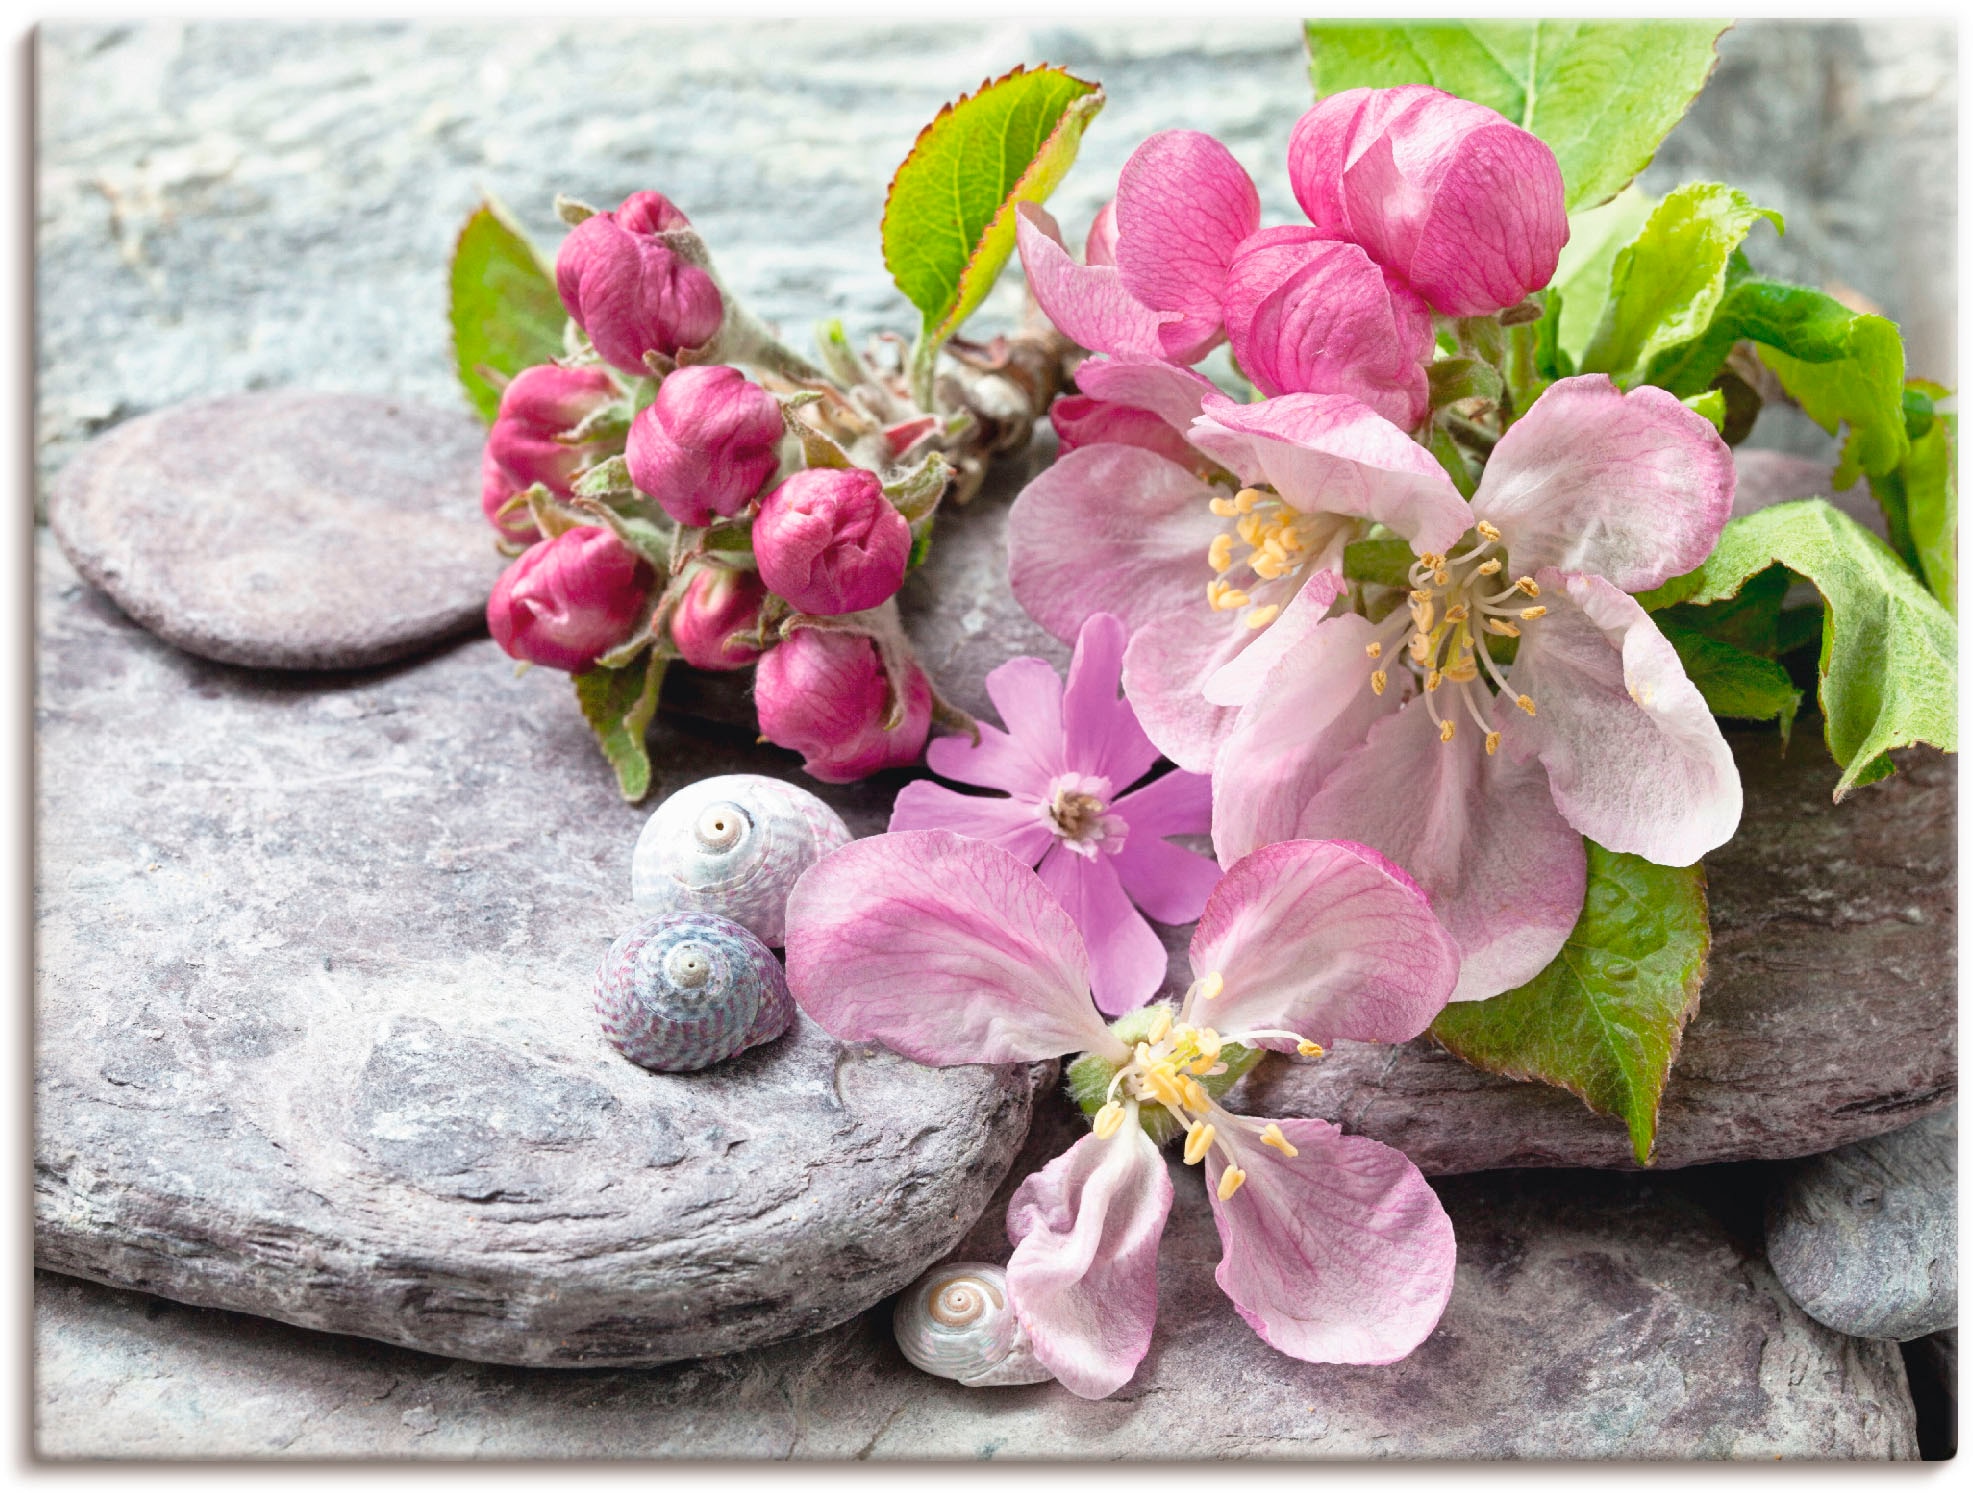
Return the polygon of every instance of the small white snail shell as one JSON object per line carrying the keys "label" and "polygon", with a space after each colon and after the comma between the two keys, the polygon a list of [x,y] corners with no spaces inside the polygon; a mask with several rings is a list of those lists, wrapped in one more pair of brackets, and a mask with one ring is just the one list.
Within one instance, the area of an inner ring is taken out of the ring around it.
{"label": "small white snail shell", "polygon": [[893,1315],[894,1334],[904,1356],[922,1371],[972,1387],[1041,1383],[1055,1376],[1034,1357],[1029,1337],[1016,1318],[1008,1296],[1005,1270],[984,1262],[950,1262],[930,1269],[900,1298]]}
{"label": "small white snail shell", "polygon": [[771,947],[784,942],[786,899],[799,876],[824,855],[852,840],[851,831],[828,805],[804,789],[764,776],[740,774],[709,777],[675,792],[656,809],[641,832],[632,857],[632,895],[637,912],[646,917],[677,912],[711,913],[740,924]]}

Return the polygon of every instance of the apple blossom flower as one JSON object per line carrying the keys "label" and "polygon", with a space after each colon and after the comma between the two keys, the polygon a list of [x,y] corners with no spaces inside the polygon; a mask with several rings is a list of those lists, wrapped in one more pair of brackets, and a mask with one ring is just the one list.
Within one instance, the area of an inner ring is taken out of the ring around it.
{"label": "apple blossom flower", "polygon": [[997,846],[944,831],[917,831],[861,839],[825,857],[798,880],[787,907],[787,973],[794,999],[826,1030],[843,1041],[875,1040],[929,1065],[1030,1062],[1081,1052],[1071,1079],[1095,1106],[1092,1132],[1022,1184],[1009,1203],[1009,1299],[1039,1358],[1072,1393],[1101,1399],[1127,1383],[1149,1347],[1156,1315],[1156,1252],[1174,1191],[1158,1145],[1183,1133],[1185,1162],[1202,1165],[1224,1252],[1215,1277],[1242,1316],[1279,1352],[1311,1362],[1388,1363],[1404,1357],[1432,1331],[1450,1294],[1455,1250],[1451,1225],[1429,1185],[1401,1152],[1315,1119],[1268,1120],[1229,1113],[1217,1098],[1266,1046],[1314,1054],[1334,1039],[1403,1042],[1423,1031],[1442,1007],[1455,979],[1458,953],[1415,885],[1375,853],[1350,844],[1302,841],[1270,845],[1230,867],[1208,899],[1189,950],[1196,978],[1178,1008],[1155,1004],[1106,1027],[1089,998],[1089,954],[1073,920],[1034,872]]}
{"label": "apple blossom flower", "polygon": [[[1214,841],[1223,862],[1275,840],[1342,837],[1377,848],[1417,879],[1464,953],[1456,999],[1480,999],[1524,983],[1558,954],[1582,907],[1586,874],[1583,838],[1666,865],[1688,865],[1732,836],[1742,808],[1733,755],[1671,645],[1632,595],[1698,566],[1712,550],[1732,509],[1732,456],[1708,421],[1656,387],[1622,393],[1600,373],[1555,382],[1496,444],[1459,533],[1447,534],[1441,515],[1464,510],[1444,474],[1393,470],[1363,450],[1352,476],[1372,513],[1414,547],[1409,592],[1390,611],[1298,608],[1273,625],[1267,658],[1237,661],[1206,682],[1207,699],[1239,710],[1214,762]],[[1216,410],[1193,437],[1246,480],[1296,492],[1313,446],[1337,447],[1308,416],[1290,423],[1258,405]],[[1443,486],[1438,503],[1415,501],[1434,479]]]}
{"label": "apple blossom flower", "polygon": [[778,402],[768,391],[749,381],[737,368],[713,364],[678,368],[664,378],[652,403],[636,415],[629,433],[625,457],[633,483],[678,523],[703,528],[718,518],[731,517],[752,500],[777,469],[784,422]]}
{"label": "apple blossom flower", "polygon": [[758,658],[762,650],[757,635],[766,589],[755,572],[718,564],[705,564],[693,573],[669,618],[670,634],[682,660],[691,666],[716,671],[740,669]]}
{"label": "apple blossom flower", "polygon": [[568,368],[552,364],[524,368],[505,388],[483,452],[483,512],[506,538],[529,543],[540,537],[526,508],[506,509],[512,499],[538,482],[563,499],[571,495],[575,478],[585,468],[613,453],[613,444],[597,440],[572,442],[564,438],[585,420],[622,396],[606,371],[598,368]]}
{"label": "apple blossom flower", "polygon": [[1356,243],[1441,315],[1473,316],[1497,313],[1550,282],[1568,232],[1562,176],[1551,148],[1488,107],[1424,85],[1385,89],[1356,88],[1323,98],[1300,119],[1290,139],[1289,174],[1296,198],[1319,232]]}
{"label": "apple blossom flower", "polygon": [[877,475],[861,467],[803,469],[792,474],[763,499],[751,533],[762,581],[799,611],[815,615],[838,615],[877,607],[902,587],[911,547],[909,524],[886,497]]}
{"label": "apple blossom flower", "polygon": [[652,351],[667,357],[705,344],[719,331],[724,313],[723,298],[708,271],[682,257],[665,235],[691,227],[688,217],[661,194],[647,191],[631,194],[612,212],[597,213],[577,225],[564,241],[557,256],[556,281],[561,302],[606,362],[631,375],[649,376],[643,355]]}
{"label": "apple blossom flower", "polygon": [[512,657],[573,673],[589,669],[601,654],[624,640],[640,614],[655,579],[652,569],[607,528],[582,526],[528,549],[497,579],[487,605],[488,627],[495,641]]}
{"label": "apple blossom flower", "polygon": [[1129,791],[1159,757],[1118,688],[1127,631],[1119,619],[1099,612],[1084,622],[1076,642],[1066,685],[1047,662],[1030,656],[1011,659],[987,674],[986,687],[1008,730],[981,723],[979,744],[957,736],[934,740],[926,755],[932,770],[960,782],[1005,790],[1007,797],[969,796],[924,780],[905,785],[896,798],[889,830],[950,829],[997,845],[1032,866],[1077,924],[1093,965],[1093,995],[1100,1010],[1113,1015],[1142,1006],[1162,984],[1168,962],[1163,944],[1139,908],[1167,924],[1197,920],[1220,871],[1210,859],[1167,842],[1166,835],[1205,833],[1211,823],[1210,779],[1176,770]]}
{"label": "apple blossom flower", "polygon": [[804,770],[824,782],[852,782],[884,768],[909,765],[919,758],[929,733],[932,704],[930,683],[915,662],[907,662],[903,671],[904,709],[898,725],[886,727],[893,689],[874,640],[863,633],[799,627],[761,657],[755,675],[756,707],[761,734],[778,745],[804,754]]}

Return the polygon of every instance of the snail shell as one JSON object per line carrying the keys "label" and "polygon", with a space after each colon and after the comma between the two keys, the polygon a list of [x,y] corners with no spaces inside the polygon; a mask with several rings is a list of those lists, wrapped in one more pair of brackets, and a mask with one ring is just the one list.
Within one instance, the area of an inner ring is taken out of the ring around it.
{"label": "snail shell", "polygon": [[934,1267],[909,1288],[894,1309],[893,1334],[906,1358],[922,1371],[975,1387],[1038,1383],[1053,1379],[1053,1374],[1036,1360],[1026,1331],[1017,1320],[1008,1297],[1005,1270],[997,1265],[979,1262],[953,1262]]}
{"label": "snail shell", "polygon": [[738,773],[707,778],[675,792],[658,807],[641,831],[632,858],[632,895],[637,912],[648,916],[668,912],[709,912],[741,924],[772,947],[784,942],[786,899],[799,876],[824,855],[854,838],[840,817],[815,795],[780,780]]}
{"label": "snail shell", "polygon": [[606,1038],[627,1059],[653,1071],[676,1072],[699,1070],[784,1033],[795,1011],[780,964],[765,944],[740,925],[709,913],[673,913],[643,921],[616,939],[598,967],[594,1002]]}

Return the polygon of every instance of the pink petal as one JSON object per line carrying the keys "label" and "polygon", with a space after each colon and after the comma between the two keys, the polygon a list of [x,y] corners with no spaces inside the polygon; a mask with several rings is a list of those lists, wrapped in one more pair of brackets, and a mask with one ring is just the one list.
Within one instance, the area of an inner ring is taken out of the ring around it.
{"label": "pink petal", "polygon": [[992,843],[1027,866],[1036,863],[1056,838],[1034,800],[961,794],[937,784],[922,780],[907,783],[897,795],[887,828],[890,833],[942,829]]}
{"label": "pink petal", "polygon": [[1092,971],[1091,988],[1096,1004],[1105,1014],[1114,1017],[1144,1005],[1163,983],[1169,962],[1162,942],[1125,894],[1111,855],[1083,856],[1059,840],[1042,859],[1038,868],[1039,878],[1073,920],[1088,951]]}
{"label": "pink petal", "polygon": [[1138,448],[1097,445],[1070,452],[1029,482],[1012,507],[1008,528],[1009,580],[1017,599],[1035,620],[1060,640],[1072,642],[1089,615],[1107,610],[1133,628],[1192,604],[1203,609],[1206,584],[1212,574],[1206,563],[1207,548],[1224,525],[1207,507],[1215,492],[1184,468]]}
{"label": "pink petal", "polygon": [[1245,406],[1219,396],[1210,397],[1191,431],[1191,442],[1251,484],[1271,483],[1290,505],[1305,512],[1330,512],[1371,519],[1385,524],[1422,552],[1445,552],[1473,523],[1472,513],[1438,463],[1400,429],[1359,402],[1339,395],[1290,394]]}
{"label": "pink petal", "polygon": [[1194,1013],[1231,1039],[1248,1030],[1282,1029],[1327,1045],[1337,1038],[1395,1044],[1421,1034],[1445,1005],[1459,976],[1460,950],[1439,923],[1418,885],[1374,851],[1344,841],[1290,840],[1262,847],[1232,864],[1208,902],[1191,943],[1194,974],[1220,973],[1223,992]]}
{"label": "pink petal", "polygon": [[1495,447],[1472,505],[1475,513],[1501,528],[1514,574],[1531,574],[1542,567],[1604,575],[1623,591],[1645,591],[1698,566],[1712,551],[1732,510],[1735,482],[1733,455],[1709,422],[1663,389],[1646,386],[1622,394],[1605,374],[1568,378],[1551,385]]}
{"label": "pink petal", "polygon": [[1180,363],[1193,363],[1216,343],[1220,334],[1220,303],[1228,265],[1238,244],[1259,227],[1260,203],[1253,181],[1221,142],[1195,130],[1166,130],[1150,136],[1135,151],[1121,172],[1116,200],[1117,262],[1123,285],[1133,298],[1156,310],[1182,313],[1183,320],[1159,329],[1164,355]]}
{"label": "pink petal", "polygon": [[1040,658],[1020,655],[997,666],[985,676],[985,690],[1011,736],[1050,778],[1069,770],[1063,751],[1063,681],[1052,666]]}
{"label": "pink petal", "polygon": [[1344,757],[1303,809],[1296,829],[1300,837],[1349,840],[1374,848],[1406,871],[1428,894],[1434,911],[1463,951],[1456,1000],[1482,999],[1524,983],[1558,954],[1582,909],[1587,866],[1581,838],[1558,813],[1540,764],[1516,762],[1505,747],[1490,758],[1470,720],[1462,720],[1452,742],[1442,742],[1422,697],[1417,697],[1372,727],[1362,747]]}
{"label": "pink petal", "polygon": [[1503,753],[1537,758],[1546,769],[1555,804],[1573,827],[1604,846],[1668,865],[1688,865],[1731,838],[1739,824],[1743,792],[1733,756],[1698,689],[1688,680],[1676,652],[1636,601],[1599,576],[1568,575],[1547,568],[1536,573],[1548,614],[1525,627],[1510,682],[1536,703],[1532,719],[1516,711],[1503,727]]}
{"label": "pink petal", "polygon": [[1115,267],[1077,265],[1062,245],[1053,218],[1035,204],[1024,203],[1017,206],[1016,237],[1024,271],[1037,302],[1063,336],[1092,351],[1162,356],[1159,324],[1171,318],[1137,302],[1122,287]]}
{"label": "pink petal", "polygon": [[1233,726],[1234,712],[1208,702],[1203,693],[1204,683],[1265,635],[1247,629],[1236,616],[1211,610],[1201,594],[1135,630],[1125,656],[1124,684],[1142,726],[1161,752],[1181,767],[1202,774],[1210,771],[1222,741]]}
{"label": "pink petal", "polygon": [[1315,627],[1324,619],[1333,603],[1349,589],[1339,570],[1315,570],[1271,624],[1259,631],[1251,644],[1207,678],[1203,691],[1205,698],[1216,705],[1238,707],[1246,705],[1261,687],[1265,677],[1279,660],[1313,634]]}
{"label": "pink petal", "polygon": [[1211,816],[1211,782],[1208,776],[1175,769],[1118,798],[1112,807],[1131,824],[1131,836],[1126,844],[1134,844],[1140,837],[1159,837],[1178,834],[1208,834]]}
{"label": "pink petal", "polygon": [[1321,1119],[1286,1119],[1276,1122],[1297,1155],[1291,1159],[1259,1142],[1257,1133],[1230,1123],[1222,1135],[1246,1176],[1245,1183],[1223,1202],[1217,1191],[1227,1163],[1217,1145],[1206,1160],[1208,1189],[1224,1251],[1215,1279],[1262,1339],[1286,1355],[1311,1362],[1382,1364],[1402,1359],[1433,1332],[1452,1290],[1456,1249],[1452,1226],[1430,1185],[1403,1154],[1377,1141],[1349,1136]]}
{"label": "pink petal", "polygon": [[1211,858],[1170,843],[1164,836],[1178,834],[1204,834],[1210,826],[1211,787],[1209,778],[1180,770],[1168,773],[1116,801],[1114,808],[1131,826],[1123,849],[1112,858],[1125,891],[1146,914],[1162,923],[1177,925],[1196,921],[1222,872]]}
{"label": "pink petal", "polygon": [[1129,635],[1121,619],[1107,613],[1095,613],[1083,623],[1076,642],[1061,703],[1065,770],[1108,778],[1114,789],[1124,789],[1146,773],[1158,759],[1158,750],[1145,735],[1129,702],[1120,693],[1123,655]]}
{"label": "pink petal", "polygon": [[1115,218],[1115,204],[1113,199],[1102,207],[1092,220],[1085,244],[1085,262],[1092,266],[1115,266],[1115,249],[1118,233]]}
{"label": "pink petal", "polygon": [[1088,957],[1074,923],[1033,871],[996,846],[940,830],[880,835],[851,843],[823,858],[799,878],[787,905],[787,978],[795,999],[831,1036],[850,1041],[876,1040],[915,1060],[935,1065],[1029,1062],[1091,1049],[1120,1062],[1128,1054],[1098,1018],[1088,996]]}
{"label": "pink petal", "polygon": [[1000,789],[1037,804],[1046,796],[1048,784],[1056,773],[1019,741],[988,722],[977,722],[981,741],[976,745],[966,736],[935,737],[926,750],[927,766],[944,778],[973,785]]}
{"label": "pink petal", "polygon": [[1303,115],[1291,133],[1288,158],[1290,182],[1298,202],[1318,230],[1330,237],[1353,239],[1343,192],[1344,171],[1381,132],[1385,125],[1433,90],[1423,84],[1393,88],[1356,88],[1325,97]]}
{"label": "pink petal", "polygon": [[1218,391],[1210,381],[1190,369],[1140,358],[1117,357],[1086,360],[1076,371],[1076,384],[1085,394],[1115,404],[1125,405],[1157,414],[1181,434],[1188,432],[1208,396],[1216,396]]}
{"label": "pink petal", "polygon": [[1140,447],[1182,466],[1195,467],[1201,459],[1179,430],[1152,411],[1077,394],[1058,397],[1048,412],[1056,433],[1060,455],[1096,444],[1119,444]]}
{"label": "pink petal", "polygon": [[1009,1202],[1007,1227],[1014,1249],[1007,1267],[1009,1292],[1017,1318],[1028,1333],[1036,1355],[1068,1390],[1084,1398],[1104,1398],[1127,1383],[1149,1348],[1156,1318],[1158,1245],[1174,1193],[1160,1153],[1135,1120],[1135,1112],[1109,1141],[1086,1134],[1061,1156],[1023,1181]]}

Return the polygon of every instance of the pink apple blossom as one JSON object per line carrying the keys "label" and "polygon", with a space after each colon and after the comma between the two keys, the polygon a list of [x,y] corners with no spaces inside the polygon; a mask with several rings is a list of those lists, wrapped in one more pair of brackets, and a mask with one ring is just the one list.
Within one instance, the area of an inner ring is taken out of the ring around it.
{"label": "pink apple blossom", "polygon": [[682,350],[702,346],[719,331],[724,313],[722,296],[707,270],[685,259],[666,235],[691,228],[688,217],[660,193],[634,192],[612,212],[597,213],[580,223],[563,242],[556,261],[557,288],[565,310],[584,329],[602,359],[630,375],[649,376],[643,358],[648,351],[672,358]]}
{"label": "pink apple blossom", "polygon": [[968,795],[922,780],[900,790],[888,827],[893,831],[945,828],[992,842],[1032,866],[1075,921],[1092,958],[1094,999],[1101,1010],[1114,1015],[1143,1005],[1166,976],[1167,952],[1143,913],[1173,925],[1197,920],[1220,871],[1210,859],[1169,843],[1166,835],[1206,833],[1211,815],[1209,778],[1173,771],[1129,791],[1159,758],[1118,689],[1127,631],[1119,619],[1099,612],[1082,624],[1066,684],[1043,659],[1013,658],[987,674],[986,688],[1008,729],[981,723],[979,744],[957,736],[933,740],[926,757],[932,770],[960,782],[1005,790],[1005,798]]}
{"label": "pink apple blossom", "polygon": [[1149,1347],[1155,1323],[1157,1248],[1174,1192],[1158,1143],[1183,1133],[1185,1162],[1202,1165],[1224,1252],[1215,1277],[1240,1314],[1275,1349],[1304,1361],[1378,1364],[1402,1359],[1434,1329],[1451,1291],[1455,1247],[1451,1225],[1430,1187],[1402,1153],[1315,1119],[1268,1120],[1229,1113],[1216,1096],[1262,1045],[1314,1054],[1334,1039],[1398,1043],[1423,1032],[1443,1005],[1455,978],[1458,954],[1415,885],[1371,850],[1342,843],[1301,841],[1270,845],[1231,867],[1208,898],[1189,951],[1196,978],[1179,1006],[1155,1005],[1106,1027],[1090,999],[1090,957],[1075,923],[1037,874],[998,846],[940,830],[862,839],[827,856],[800,878],[788,903],[787,959],[790,990],[808,1014],[839,1040],[879,1042],[929,1065],[1031,1062],[1078,1052],[1097,1067],[1093,1131],[1019,1187],[1008,1206],[1010,1301],[1039,1358],[1073,1394],[1101,1399],[1127,1384]]}
{"label": "pink apple blossom", "polygon": [[670,616],[669,629],[680,656],[690,666],[717,671],[736,670],[754,661],[762,651],[756,636],[767,591],[755,572],[717,564],[705,564],[692,575]]}
{"label": "pink apple blossom", "polygon": [[528,549],[498,578],[488,602],[487,621],[493,638],[511,657],[574,673],[589,669],[603,652],[625,640],[644,605],[654,581],[654,571],[607,528],[583,526]]}
{"label": "pink apple blossom", "polygon": [[804,770],[824,782],[851,782],[886,768],[909,765],[919,759],[929,733],[932,703],[930,683],[916,663],[907,663],[903,674],[904,708],[900,723],[886,727],[893,691],[875,641],[861,633],[801,627],[760,657],[755,676],[756,709],[761,733],[771,742],[804,755]]}
{"label": "pink apple blossom", "polygon": [[528,543],[540,537],[526,508],[506,509],[511,499],[538,482],[563,499],[569,497],[578,473],[613,453],[613,445],[602,440],[570,441],[564,438],[589,417],[622,397],[607,372],[599,368],[567,368],[551,364],[525,368],[505,387],[483,452],[483,512],[505,537]]}
{"label": "pink apple blossom", "polygon": [[885,496],[878,476],[862,467],[804,469],[792,474],[763,499],[751,534],[762,581],[798,610],[815,615],[837,615],[874,608],[896,593],[904,581],[911,545],[909,524]]}
{"label": "pink apple blossom", "polygon": [[679,523],[699,528],[738,513],[776,472],[784,423],[779,404],[771,394],[728,365],[681,366],[665,377],[654,400],[632,421],[625,457],[634,484]]}

